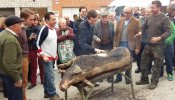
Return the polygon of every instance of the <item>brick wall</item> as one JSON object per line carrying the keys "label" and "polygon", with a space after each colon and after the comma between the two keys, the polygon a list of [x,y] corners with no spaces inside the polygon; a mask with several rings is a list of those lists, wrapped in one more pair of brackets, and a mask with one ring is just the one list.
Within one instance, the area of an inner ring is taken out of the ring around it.
{"label": "brick wall", "polygon": [[24,8],[22,7],[27,8],[25,7],[34,8],[46,8],[49,10],[47,11],[52,11],[52,0],[35,0],[35,2],[32,0],[1,0],[0,3],[0,8],[15,8],[15,13],[18,17],[19,16],[20,10],[20,8]]}
{"label": "brick wall", "polygon": [[[95,9],[100,10],[100,7],[105,7],[110,4],[113,0],[53,0],[53,7],[52,5],[53,10],[58,11],[59,11],[59,15],[62,16],[62,8],[65,7],[69,7],[67,8],[71,7],[69,8],[73,7],[76,7],[85,6],[89,9]],[[57,5],[55,2],[55,1],[59,1]]]}

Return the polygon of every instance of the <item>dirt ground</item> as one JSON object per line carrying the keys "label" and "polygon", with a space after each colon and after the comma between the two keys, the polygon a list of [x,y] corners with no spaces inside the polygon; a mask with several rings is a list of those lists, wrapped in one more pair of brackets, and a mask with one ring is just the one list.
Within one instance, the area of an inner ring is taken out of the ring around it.
{"label": "dirt ground", "polygon": [[[136,97],[136,99],[134,100],[175,100],[175,80],[171,81],[168,81],[167,78],[166,72],[165,72],[163,77],[161,78],[157,88],[153,90],[149,90],[148,87],[148,85],[136,86],[135,83],[137,81],[140,79],[140,74],[135,74],[134,72],[136,68],[136,64],[134,62],[133,66],[134,66],[132,70],[134,85],[134,89]],[[114,85],[114,93],[111,92],[111,87],[110,89],[111,84],[106,82],[106,80],[105,79],[102,83],[101,82],[99,87],[95,87],[92,93],[90,100],[133,100],[132,95],[131,89],[131,85],[126,85],[123,77],[123,81]],[[41,84],[40,85],[39,75],[38,78],[38,82],[37,86],[30,90],[27,90],[27,94],[28,100],[49,100],[43,98],[43,88]],[[80,95],[78,91],[75,87],[70,87],[68,90],[68,100],[81,100],[80,97]],[[60,78],[60,73],[59,75],[56,68],[55,70],[56,82],[57,92],[58,92],[60,96],[64,98],[64,92],[62,92],[60,91],[58,86],[61,79]],[[0,94],[0,100],[8,100],[3,98],[3,94],[1,92]]]}

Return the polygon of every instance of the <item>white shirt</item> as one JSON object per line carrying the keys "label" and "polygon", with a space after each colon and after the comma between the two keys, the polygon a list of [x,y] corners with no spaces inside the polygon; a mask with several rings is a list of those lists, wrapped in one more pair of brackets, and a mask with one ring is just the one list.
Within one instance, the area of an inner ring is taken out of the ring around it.
{"label": "white shirt", "polygon": [[124,23],[126,27],[130,21],[130,18],[129,20],[125,20]]}

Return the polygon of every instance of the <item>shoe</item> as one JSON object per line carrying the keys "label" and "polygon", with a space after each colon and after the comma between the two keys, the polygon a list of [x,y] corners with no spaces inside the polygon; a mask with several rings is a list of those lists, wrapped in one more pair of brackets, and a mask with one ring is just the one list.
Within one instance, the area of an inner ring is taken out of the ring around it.
{"label": "shoe", "polygon": [[170,81],[173,81],[173,75],[169,74],[168,75],[167,79]]}
{"label": "shoe", "polygon": [[151,90],[153,90],[159,85],[157,83],[151,83],[149,86],[150,91]]}
{"label": "shoe", "polygon": [[50,97],[48,93],[44,93],[44,98],[49,98]]}
{"label": "shoe", "polygon": [[141,71],[142,70],[137,68],[135,71],[135,73],[140,73]]}
{"label": "shoe", "polygon": [[126,79],[125,83],[128,84],[132,83],[131,82],[130,80]]}
{"label": "shoe", "polygon": [[57,94],[49,98],[49,100],[63,100],[63,98],[59,98],[61,97]]}
{"label": "shoe", "polygon": [[108,79],[107,77],[107,82],[110,83],[112,83],[112,78],[110,76]]}
{"label": "shoe", "polygon": [[95,83],[94,87],[98,87],[100,85],[97,83]]}
{"label": "shoe", "polygon": [[115,79],[114,83],[118,83],[122,81],[121,79]]}
{"label": "shoe", "polygon": [[149,84],[149,81],[147,80],[141,80],[137,82],[136,81],[136,85],[142,85]]}
{"label": "shoe", "polygon": [[30,89],[31,89],[35,87],[36,85],[37,84],[33,85],[32,84],[27,88]]}

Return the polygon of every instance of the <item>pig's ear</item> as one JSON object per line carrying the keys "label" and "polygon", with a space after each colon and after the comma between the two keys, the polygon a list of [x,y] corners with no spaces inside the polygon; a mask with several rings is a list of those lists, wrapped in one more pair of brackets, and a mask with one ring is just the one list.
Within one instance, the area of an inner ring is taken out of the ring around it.
{"label": "pig's ear", "polygon": [[74,68],[73,71],[74,74],[77,74],[82,72],[81,68],[77,65],[73,65],[75,66],[72,68]]}

